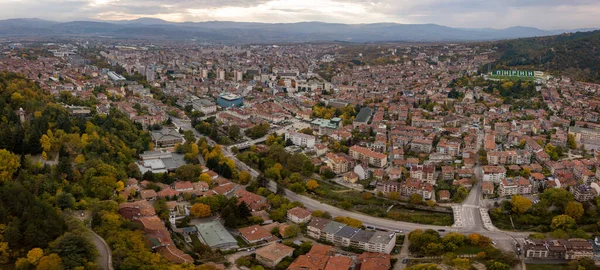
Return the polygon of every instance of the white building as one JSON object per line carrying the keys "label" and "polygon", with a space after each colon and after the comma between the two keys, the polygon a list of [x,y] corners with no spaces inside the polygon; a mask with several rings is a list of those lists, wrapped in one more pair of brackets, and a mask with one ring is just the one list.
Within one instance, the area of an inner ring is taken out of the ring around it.
{"label": "white building", "polygon": [[315,138],[314,136],[296,132],[286,132],[285,135],[286,142],[288,139],[291,140],[294,145],[310,148],[313,148],[315,144]]}

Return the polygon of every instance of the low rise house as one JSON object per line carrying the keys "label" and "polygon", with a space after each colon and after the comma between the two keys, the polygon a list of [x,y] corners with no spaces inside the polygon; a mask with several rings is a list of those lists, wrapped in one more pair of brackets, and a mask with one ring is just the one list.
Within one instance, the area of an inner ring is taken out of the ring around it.
{"label": "low rise house", "polygon": [[293,254],[294,248],[278,243],[272,243],[268,245],[261,248],[257,249],[255,253],[256,259],[259,263],[269,268],[273,268],[279,264],[285,257],[291,257]]}
{"label": "low rise house", "polygon": [[485,195],[493,195],[494,193],[494,183],[489,181],[485,181],[487,182],[482,182],[481,189],[482,187],[482,193]]}
{"label": "low rise house", "polygon": [[303,208],[299,207],[295,207],[287,211],[287,218],[289,221],[297,224],[309,222],[312,217],[312,216],[311,212]]}
{"label": "low rise house", "polygon": [[392,266],[391,262],[391,258],[389,254],[382,253],[364,252],[357,257],[358,265],[358,270],[389,270]]}
{"label": "low rise house", "polygon": [[264,228],[258,225],[253,225],[248,227],[238,229],[239,232],[241,236],[247,243],[252,244],[260,242],[271,242],[278,239],[274,236],[268,231]]}

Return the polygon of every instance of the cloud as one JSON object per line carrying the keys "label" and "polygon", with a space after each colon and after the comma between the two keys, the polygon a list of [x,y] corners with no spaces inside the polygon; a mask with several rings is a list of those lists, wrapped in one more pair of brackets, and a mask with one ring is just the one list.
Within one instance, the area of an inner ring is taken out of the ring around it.
{"label": "cloud", "polygon": [[216,20],[262,22],[283,22],[316,21],[346,23],[365,23],[386,22],[409,23],[434,23],[455,27],[482,27],[503,28],[513,26],[530,26],[546,29],[568,29],[588,27],[600,27],[600,2],[596,0],[506,0],[497,1],[481,0],[0,0],[3,7],[0,11],[0,18],[35,17],[62,21],[79,19],[120,20],[151,17],[174,21],[205,21]]}

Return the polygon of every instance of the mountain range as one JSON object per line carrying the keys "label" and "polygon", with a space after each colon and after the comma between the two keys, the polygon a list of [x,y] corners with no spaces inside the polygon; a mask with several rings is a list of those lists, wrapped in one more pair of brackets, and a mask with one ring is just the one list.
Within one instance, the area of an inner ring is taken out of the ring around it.
{"label": "mountain range", "polygon": [[478,28],[455,28],[432,24],[400,24],[394,23],[348,24],[313,22],[283,23],[257,23],[218,21],[196,22],[172,22],[151,18],[142,18],[134,20],[114,21],[100,21],[96,20],[82,21],[59,22],[36,19],[16,19],[0,20],[0,37],[103,37],[124,39],[172,40],[229,43],[260,43],[338,41],[363,43],[368,42],[384,42],[388,41],[411,42],[440,42],[483,41],[545,36],[555,35],[570,32],[589,31],[594,29],[550,30],[543,30],[531,27],[512,27],[504,29]]}

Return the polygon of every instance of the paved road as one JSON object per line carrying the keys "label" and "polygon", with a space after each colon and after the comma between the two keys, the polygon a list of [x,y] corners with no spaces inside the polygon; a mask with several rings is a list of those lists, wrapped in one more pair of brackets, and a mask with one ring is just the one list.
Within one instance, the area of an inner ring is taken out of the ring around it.
{"label": "paved road", "polygon": [[92,242],[95,246],[98,251],[97,263],[100,268],[106,270],[113,270],[112,261],[112,256],[110,248],[108,246],[104,240],[98,235],[90,229],[89,229],[92,236]]}

